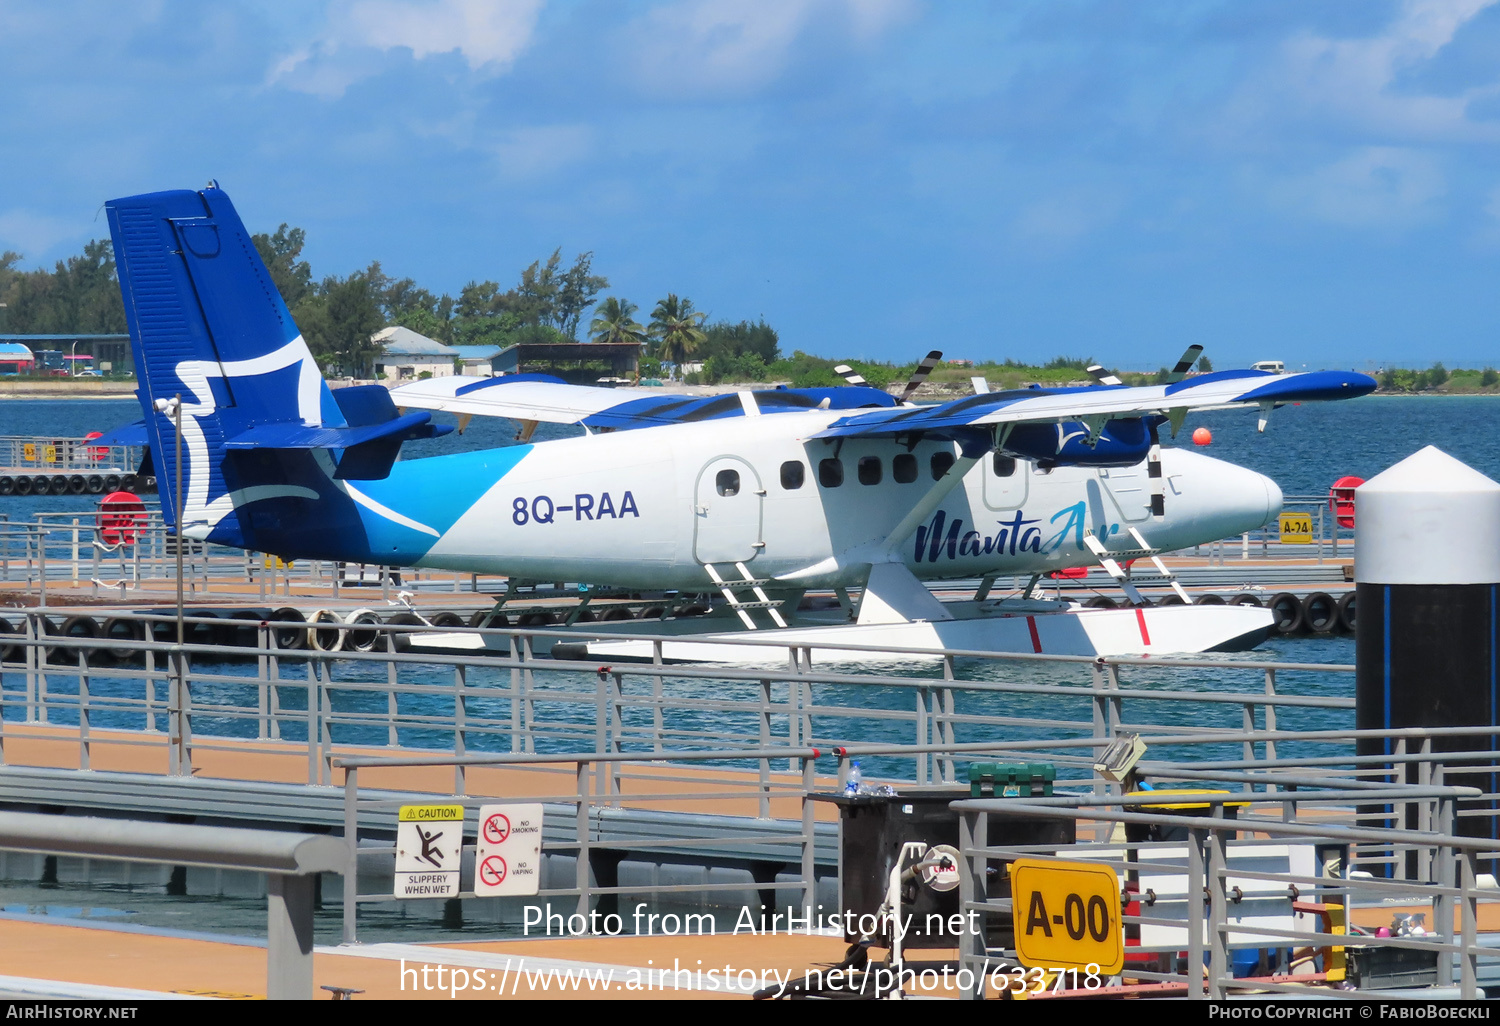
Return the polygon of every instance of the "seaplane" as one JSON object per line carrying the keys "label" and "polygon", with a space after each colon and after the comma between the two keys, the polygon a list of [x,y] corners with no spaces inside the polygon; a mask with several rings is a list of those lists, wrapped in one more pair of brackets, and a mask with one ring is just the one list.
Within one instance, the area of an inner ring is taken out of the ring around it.
{"label": "seaplane", "polygon": [[[1094,385],[993,391],[977,380],[974,395],[929,405],[912,401],[935,352],[898,396],[856,381],[838,388],[744,388],[712,396],[667,395],[649,388],[583,386],[536,374],[428,379],[390,390],[380,384],[329,389],[226,193],[212,182],[207,188],[132,196],[106,205],[164,515],[189,538],[278,556],[504,575],[511,583],[566,581],[591,589],[716,598],[691,616],[669,601],[660,620],[575,623],[557,628],[560,656],[763,661],[766,649],[736,643],[760,639],[839,659],[882,648],[1099,655],[1197,652],[1251,648],[1272,630],[1271,612],[1251,605],[1153,605],[1141,597],[1120,564],[1174,551],[1256,529],[1280,512],[1282,491],[1265,475],[1160,442],[1194,410],[1246,408],[1265,420],[1281,404],[1355,398],[1375,389],[1373,378],[1335,370],[1276,375],[1247,369],[1187,376],[1185,364],[1164,384],[1129,388],[1095,367]],[[510,418],[522,423],[521,439],[501,448],[402,460],[403,443],[452,431],[435,414]],[[1132,600],[1123,608],[1091,608],[1038,593],[1036,583],[1059,571],[1102,565]],[[971,599],[943,602],[928,584],[976,577],[982,583]],[[574,425],[575,435],[538,441],[529,432],[541,422]],[[480,646],[507,642],[473,632],[426,643]],[[1001,575],[1029,580],[1015,595],[990,595]],[[839,604],[801,602],[810,588],[835,594]],[[658,642],[611,639],[616,633],[651,635]]]}

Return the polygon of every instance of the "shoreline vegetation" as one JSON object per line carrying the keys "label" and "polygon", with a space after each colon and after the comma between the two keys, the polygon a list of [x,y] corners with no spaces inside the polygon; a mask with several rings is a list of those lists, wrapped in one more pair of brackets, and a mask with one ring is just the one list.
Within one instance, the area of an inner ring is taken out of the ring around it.
{"label": "shoreline vegetation", "polygon": [[[643,386],[671,393],[706,395],[739,388],[830,387],[847,383],[832,368],[844,361],[873,386],[898,394],[917,366],[826,359],[799,352],[760,367],[760,374],[735,376],[723,372],[738,368],[725,367],[716,374],[711,363],[676,380],[641,375]],[[966,360],[941,363],[917,392],[917,400],[944,401],[973,394],[972,377],[984,377],[991,391],[1026,388],[1034,384],[1052,388],[1089,386],[1095,383],[1083,370],[1089,361],[1058,358],[1042,368],[1013,362],[968,364]],[[1374,396],[1449,396],[1500,395],[1500,374],[1491,369],[1443,371],[1440,381],[1431,371],[1379,370],[1373,375],[1380,383]],[[136,400],[135,378],[87,379],[36,376],[0,378],[0,401],[59,399]],[[1165,381],[1166,368],[1153,372],[1112,371],[1127,385],[1150,385]],[[377,383],[369,379],[328,379],[332,388]],[[392,387],[396,382],[378,382]]]}
{"label": "shoreline vegetation", "polygon": [[[385,327],[401,325],[446,345],[501,347],[528,343],[609,342],[634,342],[643,346],[638,375],[644,383],[670,391],[697,392],[699,387],[830,387],[846,383],[834,367],[844,361],[873,386],[899,392],[916,368],[916,360],[902,364],[826,358],[799,351],[783,355],[777,330],[763,320],[713,321],[687,297],[669,293],[648,314],[624,297],[608,295],[609,279],[592,271],[592,252],[579,253],[570,266],[562,261],[560,249],[522,269],[516,284],[508,289],[496,280],[470,281],[456,297],[423,289],[412,279],[386,276],[377,260],[345,277],[317,278],[303,256],[305,231],[283,224],[273,233],[253,235],[252,241],[325,376],[335,385],[370,382],[381,347],[371,337]],[[123,333],[127,327],[109,239],[89,241],[81,255],[58,261],[54,269],[21,270],[21,253],[0,252],[0,334]],[[954,398],[973,393],[972,377],[984,377],[990,390],[1091,385],[1090,358],[1057,357],[1043,364],[968,360],[956,344],[946,344],[949,358],[935,369],[917,397]],[[1393,367],[1374,371],[1380,394],[1500,394],[1500,372],[1494,368],[1449,370],[1438,362],[1424,370]],[[135,381],[124,377],[85,380],[29,376],[0,379],[0,398],[134,398]],[[1127,385],[1164,384],[1169,374],[1164,366],[1155,371],[1111,371]],[[1196,373],[1213,371],[1209,358],[1198,359]],[[933,339],[911,347],[918,358]]]}

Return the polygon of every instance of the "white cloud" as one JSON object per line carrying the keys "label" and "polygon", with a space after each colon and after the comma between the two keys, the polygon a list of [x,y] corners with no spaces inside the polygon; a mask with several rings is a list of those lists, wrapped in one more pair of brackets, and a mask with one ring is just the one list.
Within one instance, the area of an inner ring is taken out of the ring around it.
{"label": "white cloud", "polygon": [[80,237],[79,226],[75,223],[23,208],[14,208],[0,213],[0,251],[14,250],[23,254],[29,263],[34,263],[56,245]]}
{"label": "white cloud", "polygon": [[530,43],[544,0],[343,0],[331,6],[323,32],[303,48],[279,61],[270,72],[270,81],[325,97],[340,96],[353,82],[379,71],[381,54],[403,48],[419,60],[435,55],[458,54],[471,70],[493,72],[506,70]]}
{"label": "white cloud", "polygon": [[814,21],[827,17],[857,42],[867,42],[908,16],[914,6],[912,0],[690,0],[656,7],[635,22],[628,34],[643,82],[672,92],[702,89],[729,93],[753,90],[775,80],[784,69],[794,43]]}
{"label": "white cloud", "polygon": [[1364,147],[1341,159],[1306,174],[1281,178],[1266,190],[1273,206],[1329,223],[1355,227],[1407,227],[1430,220],[1440,213],[1439,202],[1447,191],[1445,178],[1435,157],[1416,150],[1390,147]]}
{"label": "white cloud", "polygon": [[593,132],[589,127],[581,125],[556,125],[521,128],[506,132],[499,141],[490,147],[502,177],[509,179],[533,179],[547,175],[584,160],[593,152]]}
{"label": "white cloud", "polygon": [[1340,40],[1303,32],[1284,42],[1278,59],[1241,94],[1239,115],[1280,124],[1289,119],[1333,120],[1338,126],[1384,142],[1495,136],[1494,128],[1469,121],[1465,113],[1471,101],[1500,92],[1500,83],[1486,83],[1452,95],[1431,95],[1396,87],[1397,77],[1435,58],[1451,42],[1462,26],[1498,0],[1406,0],[1396,18],[1375,36]]}

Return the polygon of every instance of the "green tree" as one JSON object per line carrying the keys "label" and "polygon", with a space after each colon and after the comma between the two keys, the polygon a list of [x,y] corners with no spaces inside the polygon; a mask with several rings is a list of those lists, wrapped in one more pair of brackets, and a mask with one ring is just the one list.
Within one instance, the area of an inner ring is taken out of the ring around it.
{"label": "green tree", "polygon": [[1204,374],[1211,373],[1213,369],[1212,364],[1207,356],[1201,356],[1197,362],[1197,368],[1199,372]]}
{"label": "green tree", "polygon": [[0,253],[0,304],[4,304],[0,309],[0,330],[8,331],[9,310],[12,288],[20,280],[21,272],[17,270],[17,266],[22,259],[22,254],[8,250]]}
{"label": "green tree", "polygon": [[1500,383],[1500,372],[1492,367],[1485,367],[1481,376],[1480,387],[1490,387]]}
{"label": "green tree", "polygon": [[650,334],[656,339],[660,355],[680,369],[687,357],[693,354],[707,337],[699,326],[707,315],[702,312],[694,311],[691,300],[669,293],[666,298],[660,300],[653,311],[653,318],[649,328]]}
{"label": "green tree", "polygon": [[767,370],[772,379],[787,379],[795,388],[829,387],[846,384],[844,379],[833,371],[836,361],[814,356],[798,350],[788,358],[778,361]]}
{"label": "green tree", "polygon": [[1092,358],[1072,358],[1060,355],[1044,365],[1042,369],[1047,370],[1070,370],[1085,371],[1093,362]]}
{"label": "green tree", "polygon": [[1431,368],[1427,371],[1427,379],[1432,387],[1438,387],[1448,382],[1449,374],[1444,366],[1441,362],[1435,362]]}
{"label": "green tree", "polygon": [[778,333],[762,319],[757,322],[742,321],[737,324],[718,322],[705,327],[705,340],[698,352],[707,360],[717,358],[721,361],[753,356],[764,365],[774,364],[780,358]]}
{"label": "green tree", "polygon": [[346,278],[326,277],[315,292],[299,304],[294,316],[314,356],[325,369],[333,373],[359,377],[370,377],[377,347],[370,337],[385,325],[386,319],[381,308],[379,288],[368,272],[356,272]]}
{"label": "green tree", "polygon": [[578,328],[582,313],[593,301],[598,294],[609,285],[608,279],[591,273],[592,252],[577,255],[573,266],[561,275],[554,306],[554,322],[559,331],[569,338],[576,341]]}
{"label": "green tree", "polygon": [[252,241],[289,310],[293,309],[314,290],[311,267],[307,261],[298,259],[305,245],[306,235],[303,229],[290,227],[283,222],[274,234],[252,234]]}
{"label": "green tree", "polygon": [[126,330],[124,310],[116,276],[111,243],[107,240],[94,240],[85,245],[83,254],[57,262],[53,271],[18,272],[13,268],[18,256],[7,265],[8,285],[0,300],[6,302],[7,329],[15,333],[120,333]]}
{"label": "green tree", "polygon": [[[418,286],[412,278],[391,279],[380,273],[371,275],[372,285],[378,288],[382,308],[388,323],[399,325],[441,342],[450,343],[454,341],[453,311],[456,303],[447,293],[439,297]],[[378,262],[371,265],[370,271],[379,272]]]}
{"label": "green tree", "polygon": [[553,322],[556,316],[556,303],[561,284],[561,276],[558,272],[560,261],[560,248],[550,256],[545,265],[538,260],[524,270],[518,287],[505,297],[509,311],[515,313],[522,324],[535,325]]}
{"label": "green tree", "polygon": [[637,309],[634,303],[612,296],[607,298],[595,308],[595,315],[590,325],[590,341],[596,343],[634,343],[645,345],[649,343],[646,328],[632,318]]}

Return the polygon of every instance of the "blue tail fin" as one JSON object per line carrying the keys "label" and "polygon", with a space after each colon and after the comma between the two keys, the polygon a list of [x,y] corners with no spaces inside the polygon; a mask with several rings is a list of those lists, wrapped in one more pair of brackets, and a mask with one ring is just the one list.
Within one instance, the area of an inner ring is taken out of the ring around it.
{"label": "blue tail fin", "polygon": [[435,434],[426,412],[399,417],[383,388],[343,390],[351,394],[336,402],[226,193],[212,185],[202,191],[161,192],[110,201],[107,209],[140,387],[139,392],[167,519],[172,522],[177,504],[177,440],[172,419],[157,401],[182,400],[183,533],[241,547],[258,548],[244,506],[260,502],[255,511],[281,519],[296,512],[274,504],[329,497],[332,478],[372,479],[386,476],[403,440]]}

